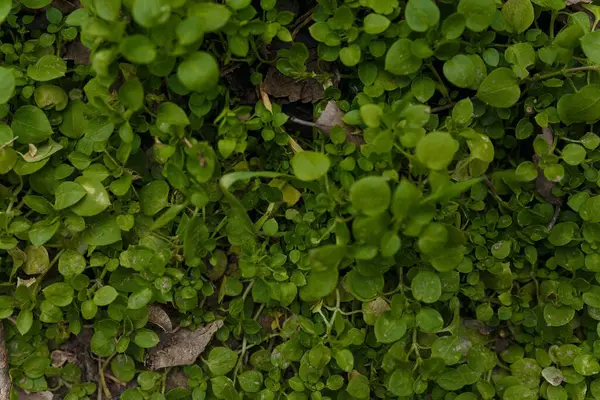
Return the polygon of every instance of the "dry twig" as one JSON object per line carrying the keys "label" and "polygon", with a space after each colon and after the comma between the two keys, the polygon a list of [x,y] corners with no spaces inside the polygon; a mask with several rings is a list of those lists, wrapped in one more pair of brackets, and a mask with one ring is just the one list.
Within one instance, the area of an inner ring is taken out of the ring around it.
{"label": "dry twig", "polygon": [[5,343],[4,334],[4,327],[2,321],[0,321],[0,400],[10,400],[11,384],[10,378],[8,372],[9,370],[8,355]]}

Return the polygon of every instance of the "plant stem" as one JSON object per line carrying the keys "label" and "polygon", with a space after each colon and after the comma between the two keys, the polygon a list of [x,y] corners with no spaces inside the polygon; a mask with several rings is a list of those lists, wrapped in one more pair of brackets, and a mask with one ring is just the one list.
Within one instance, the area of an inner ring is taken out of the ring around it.
{"label": "plant stem", "polygon": [[547,79],[554,77],[563,75],[572,74],[585,71],[596,71],[600,70],[600,65],[595,65],[591,66],[586,66],[570,68],[541,75],[537,75],[529,78],[524,81],[530,81],[535,82]]}
{"label": "plant stem", "polygon": [[112,397],[111,393],[107,386],[104,374],[104,372],[110,362],[114,357],[116,353],[112,354],[109,358],[105,360],[100,369],[99,374],[100,383],[105,396],[109,399]]}
{"label": "plant stem", "polygon": [[443,80],[433,65],[433,64],[429,63],[427,66],[434,75],[440,85],[440,92],[441,90],[443,96],[447,101],[451,103],[452,99],[450,97],[448,90],[445,85]]}

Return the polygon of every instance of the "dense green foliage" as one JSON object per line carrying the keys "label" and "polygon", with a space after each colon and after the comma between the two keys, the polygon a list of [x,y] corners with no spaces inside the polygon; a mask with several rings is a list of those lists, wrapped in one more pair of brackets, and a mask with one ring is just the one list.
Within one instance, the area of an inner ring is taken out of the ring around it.
{"label": "dense green foliage", "polygon": [[[600,138],[596,133],[600,109],[600,6],[577,0],[104,0],[55,0],[0,0],[1,40],[0,111],[0,312],[14,392],[54,392],[59,398],[188,399],[282,399],[301,400],[392,398],[533,400],[600,399],[600,173]],[[172,341],[171,323],[183,333],[205,328],[205,336],[188,342],[190,348],[205,340],[209,344],[193,365],[161,364],[154,357]],[[168,375],[184,371],[187,387],[167,388]]]}

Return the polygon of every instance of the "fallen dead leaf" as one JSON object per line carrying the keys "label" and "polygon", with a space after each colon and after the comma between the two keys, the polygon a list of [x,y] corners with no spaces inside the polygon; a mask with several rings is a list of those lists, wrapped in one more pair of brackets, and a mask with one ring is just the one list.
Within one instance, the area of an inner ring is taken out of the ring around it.
{"label": "fallen dead leaf", "polygon": [[566,0],[566,4],[567,6],[571,6],[581,4],[588,4],[592,3],[592,0]]}
{"label": "fallen dead leaf", "polygon": [[90,60],[91,50],[87,47],[79,40],[75,40],[66,45],[66,50],[63,56],[64,59],[73,61],[77,65],[90,65]]}
{"label": "fallen dead leaf", "polygon": [[77,357],[72,353],[67,351],[59,350],[55,350],[51,353],[52,367],[59,368],[63,366],[68,362],[73,363],[77,363]]}
{"label": "fallen dead leaf", "polygon": [[61,12],[66,13],[70,13],[77,9],[82,7],[80,0],[54,0],[51,5],[51,6],[60,10]]}
{"label": "fallen dead leaf", "polygon": [[18,399],[21,400],[52,400],[54,396],[55,395],[51,392],[47,391],[34,393],[31,393],[19,390],[18,393]]}
{"label": "fallen dead leaf", "polygon": [[159,327],[164,331],[168,333],[172,332],[173,328],[171,319],[165,310],[161,307],[157,305],[148,305],[148,321]]}
{"label": "fallen dead leaf", "polygon": [[285,99],[290,102],[296,102],[300,101],[304,103],[315,102],[323,98],[324,92],[323,85],[315,79],[297,80],[282,74],[277,68],[271,67],[268,71],[263,84],[263,90],[271,96],[276,98]]}
{"label": "fallen dead leaf", "polygon": [[363,143],[362,137],[356,134],[352,128],[344,123],[343,119],[345,115],[343,111],[338,107],[336,101],[330,100],[316,122],[320,130],[329,135],[333,126],[340,126],[344,128],[348,141],[359,145]]}
{"label": "fallen dead leaf", "polygon": [[156,370],[170,367],[188,365],[193,364],[197,358],[205,349],[218,329],[223,326],[223,321],[219,320],[207,325],[195,331],[191,331],[186,329],[182,329],[168,336],[165,340],[161,341],[165,345],[150,352],[146,359],[146,365],[152,370]]}

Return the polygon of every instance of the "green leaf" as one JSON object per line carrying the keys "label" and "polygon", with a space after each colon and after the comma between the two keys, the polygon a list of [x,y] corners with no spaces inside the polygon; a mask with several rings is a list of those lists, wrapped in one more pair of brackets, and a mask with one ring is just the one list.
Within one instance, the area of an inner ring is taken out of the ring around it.
{"label": "green leaf", "polygon": [[413,390],[414,384],[414,380],[413,375],[411,370],[407,368],[398,368],[390,375],[385,387],[394,395],[401,397],[411,396],[414,392]]}
{"label": "green leaf", "polygon": [[99,0],[93,0],[95,10],[98,16],[103,19],[109,21],[115,21],[119,18],[121,9],[121,0],[105,0],[107,1]]}
{"label": "green leaf", "polygon": [[353,374],[351,377],[346,390],[351,397],[358,399],[368,399],[370,394],[370,385],[369,380],[366,376]]}
{"label": "green leaf", "polygon": [[432,308],[427,307],[423,307],[418,313],[416,317],[416,321],[417,325],[423,332],[430,333],[434,333],[438,331],[443,328],[444,320],[440,313],[436,310]]}
{"label": "green leaf", "polygon": [[525,385],[516,385],[510,387],[505,390],[503,397],[504,400],[534,400],[539,398],[537,388],[529,387]]}
{"label": "green leaf", "polygon": [[469,367],[473,370],[477,372],[484,373],[491,370],[496,366],[497,362],[497,358],[495,353],[483,345],[475,345],[470,348],[467,355],[467,363]]}
{"label": "green leaf", "polygon": [[25,263],[23,267],[24,272],[29,275],[37,275],[45,273],[48,269],[50,265],[49,257],[48,252],[45,247],[32,245],[25,248]]}
{"label": "green leaf", "polygon": [[442,24],[441,31],[446,39],[453,40],[459,38],[463,33],[466,27],[466,20],[464,15],[460,13],[454,13],[445,18]]}
{"label": "green leaf", "polygon": [[445,132],[434,131],[426,135],[417,143],[416,152],[415,152],[417,159],[427,167],[433,170],[442,170],[448,167],[453,160],[455,154],[459,148],[459,143],[449,133]]}
{"label": "green leaf", "polygon": [[563,122],[568,125],[579,122],[584,122],[590,124],[594,123],[600,119],[600,90],[600,84],[591,84],[585,86],[575,93],[564,95],[560,98],[557,104],[558,115]]}
{"label": "green leaf", "polygon": [[134,338],[134,343],[140,347],[144,349],[148,349],[156,346],[159,342],[159,338],[157,334],[153,331],[148,329],[141,329],[136,332]]}
{"label": "green leaf", "polygon": [[142,308],[149,304],[152,298],[153,294],[152,290],[148,288],[145,288],[131,294],[128,300],[128,308],[130,309],[137,310]]}
{"label": "green leaf", "polygon": [[476,70],[472,60],[466,55],[459,54],[444,63],[443,70],[444,74],[449,81],[456,86],[463,88],[468,88],[474,84],[476,76]]}
{"label": "green leaf", "polygon": [[419,70],[422,64],[422,60],[414,55],[411,50],[412,41],[408,39],[399,39],[391,46],[386,54],[385,65],[385,70],[396,75],[409,75]]}
{"label": "green leaf", "polygon": [[0,0],[0,23],[4,22],[9,14],[11,10],[12,6],[12,0]]}
{"label": "green leaf", "polygon": [[70,102],[66,110],[63,114],[63,119],[59,129],[63,135],[73,139],[78,139],[85,133],[87,126],[87,119],[85,118],[86,106],[81,100],[76,100]]}
{"label": "green leaf", "polygon": [[[13,97],[15,90],[15,78],[12,69],[0,67],[0,105],[5,104]],[[0,4],[0,14],[2,11],[2,4]]]}
{"label": "green leaf", "polygon": [[24,5],[26,7],[32,9],[37,9],[45,7],[51,4],[52,0],[20,0],[20,3]]}
{"label": "green leaf", "polygon": [[134,111],[138,110],[143,107],[144,101],[144,89],[140,79],[134,78],[130,79],[121,86],[119,90],[119,97],[123,105],[130,109]]}
{"label": "green leaf", "polygon": [[170,16],[170,7],[166,6],[162,0],[133,0],[132,14],[135,22],[145,28],[151,28],[167,21]]}
{"label": "green leaf", "polygon": [[94,295],[93,302],[98,306],[106,306],[114,302],[118,296],[118,292],[111,286],[104,286],[98,289]]}
{"label": "green leaf", "polygon": [[156,214],[168,205],[168,199],[170,187],[165,181],[160,180],[156,180],[143,187],[140,192],[139,198],[141,210],[145,215],[152,216]]}
{"label": "green leaf", "polygon": [[83,186],[75,182],[65,181],[67,182],[63,182],[57,186],[55,194],[55,201],[54,208],[57,210],[61,210],[69,207],[75,204],[83,198],[87,193]]}
{"label": "green leaf", "polygon": [[576,372],[584,376],[590,376],[597,375],[600,371],[600,365],[597,359],[594,355],[588,354],[580,354],[574,359],[573,366]]}
{"label": "green leaf", "polygon": [[177,27],[176,31],[177,37],[181,45],[187,46],[201,40],[204,36],[204,32],[203,28],[201,24],[203,20],[199,17],[189,17],[182,20]]}
{"label": "green leaf", "polygon": [[124,354],[118,354],[111,362],[111,370],[113,374],[119,381],[124,382],[128,382],[132,380],[135,376],[136,372],[135,363],[133,359],[129,356]]}
{"label": "green leaf", "polygon": [[394,317],[388,312],[378,318],[375,324],[375,336],[378,342],[384,344],[393,343],[401,339],[407,331],[407,327],[406,323],[403,319]]}
{"label": "green leaf", "polygon": [[301,299],[308,302],[316,301],[330,294],[335,288],[338,282],[339,273],[337,269],[332,268],[324,271],[311,271],[306,278],[307,284],[301,287],[299,293]]}
{"label": "green leaf", "polygon": [[562,326],[567,324],[574,318],[575,314],[575,310],[570,307],[566,306],[556,307],[548,303],[544,308],[543,314],[545,322],[549,326]]}
{"label": "green leaf", "polygon": [[135,35],[129,36],[120,42],[119,50],[128,61],[138,64],[150,64],[157,58],[157,52],[155,46],[149,38],[143,35]]}
{"label": "green leaf", "polygon": [[199,18],[198,23],[206,33],[213,32],[220,30],[227,23],[231,16],[231,11],[225,6],[221,4],[211,3],[205,2],[191,5],[188,10],[188,16],[191,16]]}
{"label": "green leaf", "polygon": [[109,217],[107,218],[100,218],[90,221],[88,227],[84,232],[82,236],[82,241],[91,246],[107,246],[121,240],[121,233],[116,217]]}
{"label": "green leaf", "polygon": [[20,107],[14,114],[11,125],[11,128],[18,142],[27,144],[31,143],[33,144],[41,142],[49,138],[54,133],[48,119],[43,111],[37,107],[28,105]]}
{"label": "green leaf", "polygon": [[600,31],[594,31],[584,35],[581,39],[581,46],[585,54],[588,58],[593,64],[600,64]]}
{"label": "green leaf", "polygon": [[406,6],[405,15],[406,20],[409,26],[413,31],[420,32],[425,32],[438,24],[440,17],[440,12],[436,4],[431,0],[409,0]]}
{"label": "green leaf", "polygon": [[385,178],[372,176],[363,178],[354,183],[350,190],[350,200],[354,208],[358,211],[370,216],[376,216],[386,211],[389,206],[391,198],[391,190]]}
{"label": "green leaf", "polygon": [[424,270],[426,271],[420,271],[413,279],[411,283],[412,296],[417,300],[426,303],[434,303],[439,299],[442,293],[442,286],[441,281],[437,273]]}
{"label": "green leaf", "polygon": [[51,303],[56,306],[61,307],[65,307],[72,303],[74,295],[74,290],[72,286],[68,284],[63,282],[59,282],[50,285],[43,289],[43,293],[45,298]]}
{"label": "green leaf", "polygon": [[453,365],[457,363],[462,359],[464,350],[462,346],[462,343],[460,338],[456,336],[445,336],[437,339],[432,345],[431,349],[431,353],[432,357],[440,358],[443,359],[446,365]]}
{"label": "green leaf", "polygon": [[434,95],[436,87],[435,86],[435,82],[429,78],[424,77],[413,80],[411,84],[411,93],[421,102],[425,103]]}
{"label": "green leaf", "polygon": [[201,51],[189,55],[184,61],[180,63],[177,72],[177,76],[183,85],[189,89],[200,92],[206,91],[211,89],[217,85],[219,80],[219,66],[214,56],[206,52]]}
{"label": "green leaf", "polygon": [[347,349],[337,350],[334,354],[334,358],[336,362],[341,369],[346,372],[351,372],[354,367],[354,359],[353,355],[351,351]]}
{"label": "green leaf", "polygon": [[74,250],[68,249],[60,256],[58,264],[58,269],[61,275],[62,275],[66,278],[72,278],[83,273],[86,267],[86,261],[84,257],[79,253]]}
{"label": "green leaf", "polygon": [[363,24],[363,28],[366,33],[374,35],[377,35],[384,32],[389,26],[391,22],[387,17],[374,13],[372,13],[367,15],[364,19]]}
{"label": "green leaf", "polygon": [[566,163],[570,165],[575,166],[581,164],[585,159],[587,155],[585,148],[578,144],[571,143],[567,145],[563,148],[561,156]]}
{"label": "green leaf", "polygon": [[70,208],[76,214],[84,217],[97,215],[105,210],[111,203],[108,193],[102,184],[98,181],[85,176],[81,176],[76,178],[75,182],[83,187],[86,192],[86,194],[81,201]]}
{"label": "green leaf", "polygon": [[475,32],[481,32],[488,28],[494,20],[496,13],[496,4],[494,0],[460,0],[457,10],[460,14],[464,15],[467,28]]}
{"label": "green leaf", "polygon": [[356,66],[360,62],[361,56],[361,48],[356,44],[352,44],[349,46],[341,49],[339,54],[340,60],[345,66],[350,67]]}
{"label": "green leaf", "polygon": [[303,181],[310,181],[317,180],[326,175],[330,167],[330,159],[324,154],[311,151],[303,151],[295,154],[290,162],[296,177]]}
{"label": "green leaf", "polygon": [[33,325],[33,315],[32,311],[22,309],[18,315],[16,321],[16,327],[20,334],[24,335],[28,333]]}
{"label": "green leaf", "polygon": [[54,55],[44,55],[34,64],[29,66],[27,70],[27,75],[34,80],[44,82],[59,78],[65,76],[67,69],[65,61],[61,58]]}
{"label": "green leaf", "polygon": [[521,93],[517,80],[517,78],[513,71],[507,68],[499,68],[492,71],[481,84],[477,92],[477,97],[484,102],[492,107],[505,108],[511,107],[519,100]]}
{"label": "green leaf", "polygon": [[223,347],[216,347],[211,350],[207,359],[206,363],[209,369],[212,374],[217,376],[221,375],[225,375],[232,370],[235,366],[237,362],[237,353],[229,348]]}
{"label": "green leaf", "polygon": [[501,11],[509,31],[515,33],[522,33],[530,27],[534,20],[534,9],[531,0],[508,0],[502,7]]}
{"label": "green leaf", "polygon": [[238,381],[243,391],[247,393],[257,393],[262,386],[263,382],[263,374],[258,371],[247,371],[241,373],[238,377]]}

